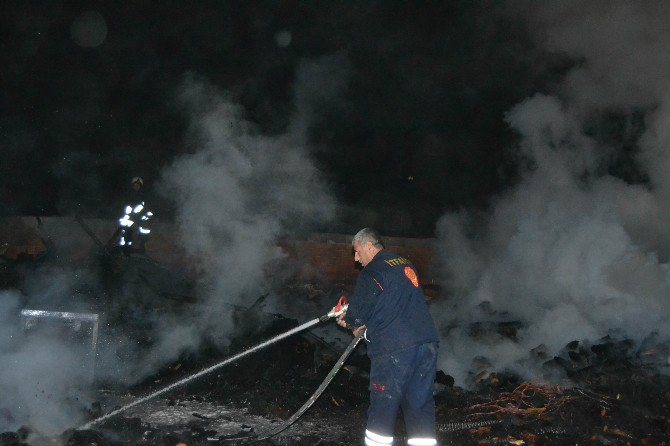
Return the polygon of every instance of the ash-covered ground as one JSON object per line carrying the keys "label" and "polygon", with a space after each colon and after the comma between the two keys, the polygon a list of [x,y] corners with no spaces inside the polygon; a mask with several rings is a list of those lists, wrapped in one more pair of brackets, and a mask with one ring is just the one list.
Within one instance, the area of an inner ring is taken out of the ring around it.
{"label": "ash-covered ground", "polygon": [[[590,352],[580,351],[581,358],[549,360],[546,367],[561,367],[569,377],[556,384],[526,382],[515,376],[494,372],[473,378],[473,389],[456,388],[444,370],[437,373],[435,385],[439,444],[448,445],[544,444],[551,445],[580,444],[637,444],[660,445],[668,443],[668,416],[670,412],[670,378],[660,374],[657,366],[648,363],[618,343],[606,341]],[[339,356],[339,352],[308,334],[294,336],[169,393],[132,408],[126,413],[104,422],[90,430],[66,431],[59,437],[66,445],[132,445],[168,445],[249,444],[284,421],[309,398]],[[273,438],[255,443],[271,445],[361,445],[367,402],[367,360],[360,350],[347,363],[313,407],[293,425]],[[129,388],[98,387],[101,413],[107,412],[184,377],[262,339],[267,339],[297,325],[295,320],[276,318],[255,333],[239,337],[230,352],[210,348],[182,358],[141,383]],[[399,420],[395,437],[403,439],[403,426]]]}
{"label": "ash-covered ground", "polygon": [[[329,321],[275,343],[85,429],[79,426],[179,381],[318,316],[330,308],[320,308],[332,293],[311,284],[294,284],[283,289],[284,297],[303,303],[304,319],[280,312],[261,296],[248,308],[230,307],[236,329],[225,346],[211,340],[162,364],[158,369],[140,380],[117,379],[97,365],[95,381],[70,403],[72,421],[69,429],[46,433],[31,423],[31,417],[19,419],[20,410],[5,399],[0,406],[0,417],[22,424],[0,435],[0,445],[100,445],[206,445],[251,444],[282,445],[361,445],[366,416],[369,363],[361,343],[321,396],[303,416],[281,433],[266,440],[257,441],[291,416],[316,391],[352,337]],[[642,347],[619,337],[606,337],[590,345],[576,340],[554,354],[540,350],[529,352],[529,359],[540,365],[546,374],[530,382],[516,374],[487,367],[485,360],[470,376],[465,386],[455,386],[448,370],[439,370],[435,381],[438,439],[442,445],[502,445],[629,444],[658,445],[669,444],[670,382],[668,375],[668,346],[650,337]],[[101,325],[100,344],[129,340],[153,354],[151,321],[187,313],[185,308],[192,304],[185,294],[164,294],[160,306],[143,305],[114,324]],[[518,321],[477,324],[470,329],[472,336],[484,336],[490,330],[513,340]],[[396,429],[397,444],[404,444],[403,424],[400,417]],[[9,282],[15,272],[5,267],[3,277]],[[53,398],[62,398],[63,393],[54,393]],[[143,321],[142,315],[155,314]]]}

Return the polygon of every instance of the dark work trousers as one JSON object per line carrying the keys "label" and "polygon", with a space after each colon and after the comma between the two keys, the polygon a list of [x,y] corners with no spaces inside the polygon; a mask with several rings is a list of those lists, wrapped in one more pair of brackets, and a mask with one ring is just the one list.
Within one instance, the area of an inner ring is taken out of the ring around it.
{"label": "dark work trousers", "polygon": [[367,430],[379,435],[392,437],[394,429],[398,408],[402,408],[408,438],[418,437],[423,438],[435,438],[435,421],[434,382],[436,370],[437,343],[426,343],[398,352],[371,358],[370,385],[370,406],[368,410]]}

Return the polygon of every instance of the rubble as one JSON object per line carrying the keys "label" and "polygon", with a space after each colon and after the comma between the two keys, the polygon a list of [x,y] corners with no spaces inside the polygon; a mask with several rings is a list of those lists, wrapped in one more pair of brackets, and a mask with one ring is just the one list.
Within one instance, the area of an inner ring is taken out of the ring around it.
{"label": "rubble", "polygon": [[[524,381],[500,372],[492,372],[473,389],[454,388],[452,379],[441,370],[436,377],[437,428],[440,445],[486,445],[509,444],[534,445],[595,444],[666,444],[670,410],[670,378],[635,358],[634,354],[621,359],[621,341],[609,339],[599,343],[586,360],[579,354],[563,360],[577,364],[570,378],[559,384]],[[312,394],[327,372],[328,364],[314,365],[317,343],[308,336],[296,335],[270,347],[260,355],[247,357],[232,365],[153,402],[136,407],[130,412],[109,420],[94,430],[64,432],[59,438],[65,445],[179,445],[246,444],[292,414]],[[255,444],[278,445],[358,445],[364,428],[367,399],[367,377],[362,373],[368,366],[366,357],[359,353],[350,359],[348,372],[339,374],[312,408],[290,428],[277,436]],[[189,375],[205,362],[229,355],[231,351],[215,350],[211,346],[200,355],[188,355],[164,368],[161,372],[130,388],[101,394],[103,412],[149,392],[161,385]],[[263,332],[235,340],[246,346],[296,326],[296,321],[277,317],[268,323]],[[6,444],[20,444],[18,433],[8,432],[0,436]],[[589,351],[582,343],[567,345],[563,353]],[[404,438],[402,423],[398,423],[396,437]]]}
{"label": "rubble", "polygon": [[[661,445],[669,443],[670,409],[669,344],[653,333],[639,346],[619,334],[611,334],[591,343],[580,339],[569,343],[559,352],[548,351],[546,345],[538,345],[528,352],[528,361],[541,365],[546,374],[533,382],[505,370],[495,370],[488,358],[479,355],[473,362],[469,389],[456,386],[447,369],[438,371],[435,381],[438,441],[442,445],[511,445],[620,444]],[[344,348],[321,338],[313,332],[302,332],[177,389],[108,420],[93,429],[79,430],[75,426],[55,436],[46,436],[26,426],[14,432],[0,433],[0,446],[55,444],[72,446],[183,445],[191,446],[247,444],[287,420],[316,390]],[[89,421],[298,325],[297,320],[265,312],[263,305],[267,295],[262,295],[248,309],[231,307],[236,321],[253,320],[254,324],[242,324],[227,347],[205,342],[198,351],[186,352],[137,384],[96,382],[96,401],[81,412]],[[369,363],[361,345],[315,403],[293,426],[258,445],[359,445],[365,428]],[[117,276],[141,286],[151,304],[163,311],[176,311],[193,302],[186,288],[179,289],[171,272],[149,262],[129,258],[124,274]],[[476,339],[504,338],[513,342],[523,323],[488,313],[491,318],[469,326],[469,334]],[[142,319],[147,301],[140,301],[134,317],[99,303],[113,323],[123,320],[125,329],[139,329],[147,323]],[[311,304],[328,294],[324,286],[308,282],[304,285],[288,285],[294,298]],[[3,262],[3,287],[14,286],[19,280],[11,264]],[[0,418],[13,418],[12,407],[0,407]],[[404,437],[403,423],[399,421],[396,430],[399,445]],[[342,337],[347,344],[351,334],[342,331]],[[107,336],[114,336],[114,328],[106,327]]]}

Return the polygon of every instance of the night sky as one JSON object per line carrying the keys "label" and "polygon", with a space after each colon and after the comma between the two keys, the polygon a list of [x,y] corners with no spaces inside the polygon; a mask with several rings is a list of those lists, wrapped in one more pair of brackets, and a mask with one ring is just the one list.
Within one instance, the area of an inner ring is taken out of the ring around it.
{"label": "night sky", "polygon": [[185,141],[188,118],[174,97],[185,77],[195,76],[216,87],[244,109],[244,118],[257,125],[257,131],[270,136],[284,132],[289,124],[287,117],[296,107],[295,87],[300,66],[326,58],[338,58],[340,90],[336,97],[319,100],[320,85],[333,79],[314,79],[309,90],[313,96],[307,135],[312,159],[335,199],[343,208],[336,221],[321,225],[320,230],[354,230],[362,224],[358,209],[364,208],[371,222],[388,235],[432,236],[437,218],[446,211],[485,206],[490,198],[516,182],[516,155],[509,149],[515,138],[502,117],[507,110],[533,92],[551,89],[554,80],[574,62],[568,58],[533,47],[525,21],[514,15],[502,1],[398,2],[200,1],[165,1],[101,2],[89,1],[3,2],[0,23],[0,102],[1,196],[4,214],[66,215],[76,211],[105,217],[127,189],[127,181],[137,174],[145,178],[151,191],[162,170],[180,155],[194,151]]}

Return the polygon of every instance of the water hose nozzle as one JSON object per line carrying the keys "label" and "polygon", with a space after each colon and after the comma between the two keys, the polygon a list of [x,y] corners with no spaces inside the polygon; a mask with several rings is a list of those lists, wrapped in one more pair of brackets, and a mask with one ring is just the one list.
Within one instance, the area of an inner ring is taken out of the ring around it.
{"label": "water hose nozzle", "polygon": [[343,294],[338,301],[337,306],[333,307],[331,311],[322,317],[321,320],[324,321],[331,318],[339,316],[347,310],[348,304],[345,296]]}

